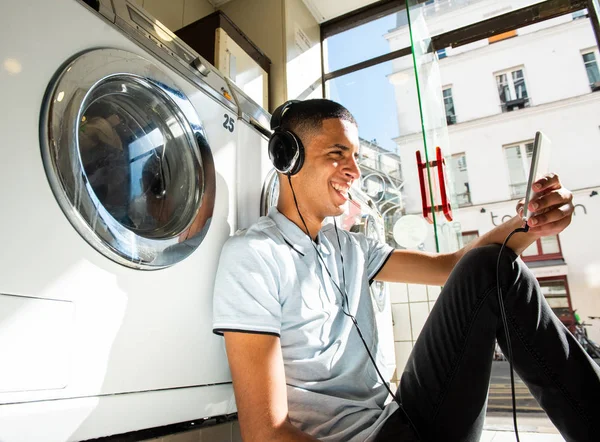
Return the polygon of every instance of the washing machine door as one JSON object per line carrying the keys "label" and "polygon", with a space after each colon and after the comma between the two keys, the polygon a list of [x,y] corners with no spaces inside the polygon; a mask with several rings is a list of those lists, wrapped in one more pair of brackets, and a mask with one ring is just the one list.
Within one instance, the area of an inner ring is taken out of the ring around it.
{"label": "washing machine door", "polygon": [[[366,214],[362,216],[363,231],[366,236],[383,243],[385,240],[383,233],[383,229],[381,225],[378,225],[376,218],[370,214]],[[372,283],[370,288],[371,294],[380,312],[384,310],[386,305],[386,287],[384,282],[375,280]]]}
{"label": "washing machine door", "polygon": [[268,213],[270,207],[277,205],[279,194],[279,178],[276,170],[273,168],[267,175],[263,184],[261,195],[261,200],[260,215],[265,217]]}
{"label": "washing machine door", "polygon": [[156,65],[135,54],[119,50],[101,49],[84,53],[65,66],[48,89],[42,111],[41,142],[44,164],[51,187],[67,218],[86,241],[105,256],[120,264],[137,269],[158,269],[172,265],[192,253],[205,237],[213,212],[215,192],[215,172],[212,154],[199,119],[192,105],[169,77]]}

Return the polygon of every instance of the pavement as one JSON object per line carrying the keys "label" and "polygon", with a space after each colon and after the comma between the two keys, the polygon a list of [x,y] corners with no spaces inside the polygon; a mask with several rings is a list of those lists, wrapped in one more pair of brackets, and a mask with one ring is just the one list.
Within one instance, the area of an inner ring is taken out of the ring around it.
{"label": "pavement", "polygon": [[[518,414],[517,419],[520,441],[525,442],[564,442],[564,439],[549,419],[544,412],[538,413]],[[512,413],[488,413],[484,426],[484,431],[480,442],[516,442],[513,423]]]}
{"label": "pavement", "polygon": [[[488,402],[488,409],[483,433],[480,442],[516,442],[516,437],[514,431],[512,412],[512,402],[509,367],[508,362],[494,361],[492,367],[492,371]],[[515,373],[515,387],[517,410],[517,421],[519,432],[520,442],[565,442],[562,437],[519,377]]]}

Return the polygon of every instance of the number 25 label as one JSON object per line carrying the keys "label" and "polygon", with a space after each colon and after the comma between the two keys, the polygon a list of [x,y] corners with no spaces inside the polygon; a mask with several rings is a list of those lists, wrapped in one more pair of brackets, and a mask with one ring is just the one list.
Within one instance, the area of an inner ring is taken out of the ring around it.
{"label": "number 25 label", "polygon": [[233,133],[235,128],[235,120],[228,115],[224,113],[224,117],[225,119],[223,123],[223,127],[229,131],[229,132]]}

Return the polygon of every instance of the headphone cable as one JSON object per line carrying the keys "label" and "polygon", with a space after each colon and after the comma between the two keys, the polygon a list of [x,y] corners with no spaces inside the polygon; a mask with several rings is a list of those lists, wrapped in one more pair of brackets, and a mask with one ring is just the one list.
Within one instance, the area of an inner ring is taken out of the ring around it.
{"label": "headphone cable", "polygon": [[421,440],[418,430],[402,406],[401,402],[393,392],[380,371],[372,354],[365,340],[355,317],[350,312],[345,310],[344,303],[349,311],[349,303],[346,291],[345,269],[343,263],[343,255],[336,222],[334,216],[334,224],[338,246],[340,250],[340,256],[342,267],[342,271],[344,290],[336,283],[322,257],[315,245],[305,221],[300,211],[294,189],[291,180],[291,175],[287,174],[296,209],[301,220],[305,228],[306,233],[316,253],[318,258],[321,262],[331,281],[342,296],[342,313],[351,319],[359,336],[376,371],[380,380],[385,387],[389,394],[398,405],[399,409],[403,414],[416,434],[418,439]]}
{"label": "headphone cable", "polygon": [[516,233],[522,232],[525,233],[529,231],[529,227],[526,222],[524,228],[518,228],[511,232],[504,241],[499,252],[496,270],[497,294],[502,323],[506,339],[506,343],[508,355],[511,384],[512,405],[513,423],[516,438],[517,442],[520,442],[517,423],[516,400],[513,362],[512,347],[508,327],[508,323],[504,305],[504,301],[502,295],[502,291],[500,283],[499,271],[502,253],[504,250],[510,238]]}

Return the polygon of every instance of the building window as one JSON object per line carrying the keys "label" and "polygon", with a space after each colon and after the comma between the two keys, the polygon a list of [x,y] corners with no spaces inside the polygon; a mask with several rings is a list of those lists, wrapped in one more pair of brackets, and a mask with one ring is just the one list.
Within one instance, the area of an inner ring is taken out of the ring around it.
{"label": "building window", "polygon": [[508,168],[510,192],[511,198],[520,198],[525,196],[527,185],[527,178],[534,146],[533,141],[528,141],[523,143],[515,145],[505,146],[504,150]]}
{"label": "building window", "polygon": [[559,239],[557,235],[539,238],[526,249],[522,253],[522,258],[524,262],[557,259],[562,259],[562,252]]}
{"label": "building window", "polygon": [[456,124],[456,118],[454,105],[453,101],[452,90],[451,88],[447,88],[443,90],[444,107],[445,106],[446,121],[448,125]]}
{"label": "building window", "polygon": [[596,54],[592,51],[582,53],[584,64],[590,85],[592,91],[600,90],[600,74],[597,62]]}
{"label": "building window", "polygon": [[570,297],[567,276],[557,276],[559,277],[545,278],[541,278],[538,280],[542,292],[552,310],[565,326],[570,327],[574,322],[574,317]]}
{"label": "building window", "polygon": [[572,13],[572,19],[575,20],[582,18],[587,18],[588,14],[588,13],[587,9],[583,9]]}
{"label": "building window", "polygon": [[466,232],[462,232],[463,247],[467,245],[474,240],[479,237],[479,235],[478,231],[470,231]]}
{"label": "building window", "polygon": [[521,109],[529,106],[529,99],[525,82],[523,69],[515,69],[507,72],[496,74],[496,79],[502,112],[508,112],[517,109]]}
{"label": "building window", "polygon": [[442,59],[447,57],[446,48],[442,48],[442,49],[437,50],[438,59]]}
{"label": "building window", "polygon": [[451,160],[451,177],[454,184],[454,191],[459,207],[464,206],[471,205],[472,203],[470,195],[470,189],[467,170],[466,155],[463,153],[452,155]]}

